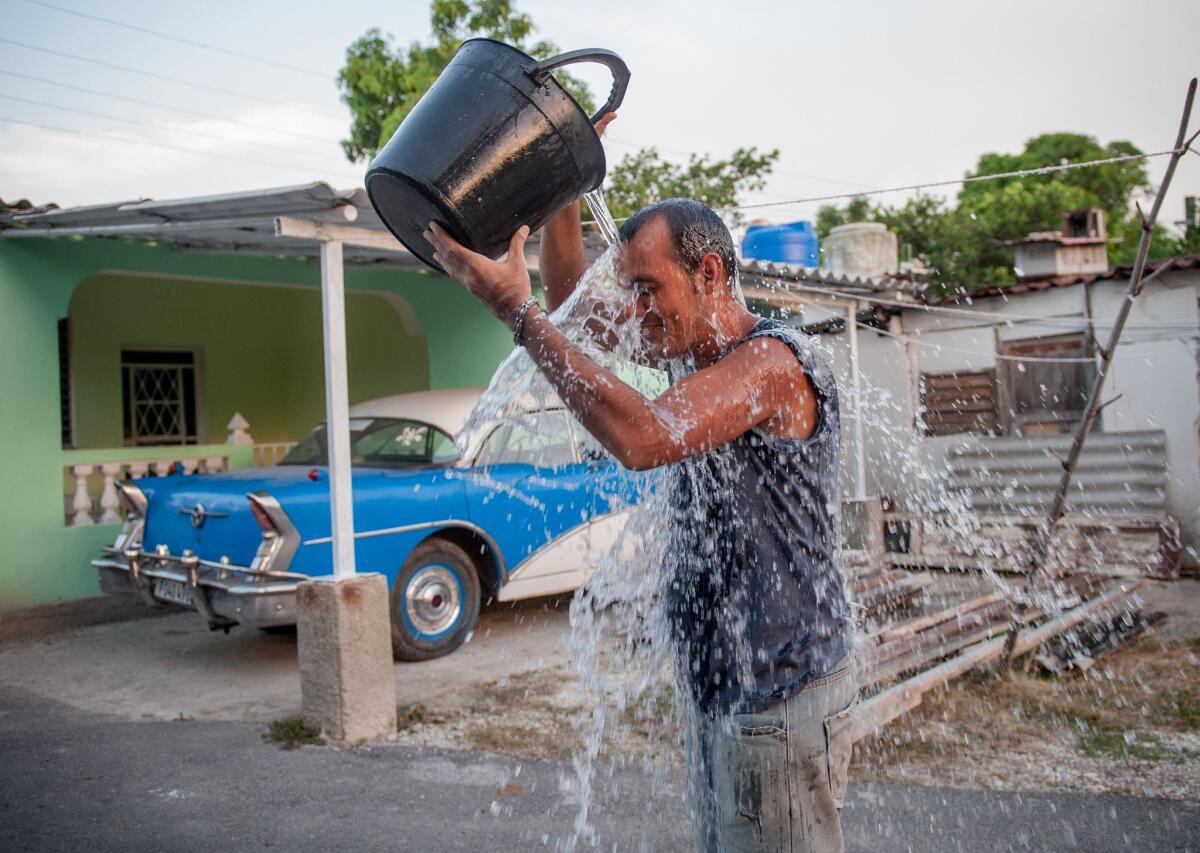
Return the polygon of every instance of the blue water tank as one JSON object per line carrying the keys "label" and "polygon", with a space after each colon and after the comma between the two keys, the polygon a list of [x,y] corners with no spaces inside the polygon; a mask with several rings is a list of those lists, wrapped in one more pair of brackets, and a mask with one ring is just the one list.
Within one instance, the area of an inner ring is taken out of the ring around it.
{"label": "blue water tank", "polygon": [[803,221],[773,225],[750,225],[742,240],[742,255],[744,259],[777,262],[799,265],[810,268],[819,267],[819,250],[818,239],[811,221]]}

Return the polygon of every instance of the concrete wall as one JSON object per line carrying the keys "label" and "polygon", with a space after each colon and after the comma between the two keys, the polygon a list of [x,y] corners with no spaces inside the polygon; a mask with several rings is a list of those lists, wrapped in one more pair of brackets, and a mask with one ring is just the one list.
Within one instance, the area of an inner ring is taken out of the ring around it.
{"label": "concrete wall", "polygon": [[[5,539],[0,552],[0,608],[97,594],[95,574],[87,562],[116,532],[110,525],[81,528],[64,528],[62,472],[66,457],[60,443],[57,320],[68,316],[77,286],[90,279],[111,285],[134,278],[156,282],[199,280],[226,285],[278,285],[306,288],[315,295],[320,280],[318,264],[301,260],[174,253],[165,247],[116,240],[59,238],[31,240],[0,240],[0,466],[6,487],[0,493],[0,511]],[[377,355],[395,366],[397,359],[414,359],[397,367],[396,383],[418,385],[417,378],[426,370],[428,388],[484,386],[499,362],[512,348],[507,330],[458,285],[440,276],[375,268],[347,267],[347,290],[379,295],[375,301],[351,297],[350,329],[391,336],[399,326],[394,318],[411,311],[408,327],[425,336],[424,367],[412,341],[350,342],[352,358]],[[314,361],[303,328],[319,340],[320,328],[309,308],[298,302],[296,335],[307,370],[294,370],[288,400],[297,399],[308,411],[324,393],[320,361]],[[275,423],[264,413],[258,438],[294,437],[300,420],[311,424],[311,415]],[[217,316],[238,328],[238,336],[260,341],[247,312]],[[187,308],[155,316],[165,335],[181,323],[202,322],[186,316]],[[94,441],[106,443],[113,430],[111,415],[106,422],[88,427]],[[138,328],[136,308],[122,306],[133,319],[121,336],[154,332]],[[187,300],[191,291],[171,284],[169,298]],[[210,411],[210,434],[223,425],[217,412]],[[362,386],[356,393],[373,394],[380,386]],[[103,295],[103,287],[95,293],[81,292],[81,300]],[[235,300],[243,290],[220,291]],[[377,377],[380,383],[392,382],[386,371]],[[380,317],[363,318],[361,306]],[[261,293],[246,299],[269,299]]]}
{"label": "concrete wall", "polygon": [[[1102,342],[1111,328],[1102,321],[1114,317],[1124,296],[1126,281],[1101,281],[1087,287],[1073,286],[985,299],[954,306],[965,314],[905,310],[895,330],[922,342],[901,342],[862,328],[858,331],[866,405],[868,492],[891,495],[912,506],[928,506],[946,481],[947,455],[951,449],[980,440],[969,434],[934,437],[917,436],[913,426],[916,374],[995,368],[997,343],[1084,331],[1089,307]],[[1167,433],[1168,511],[1181,521],[1189,563],[1199,562],[1196,551],[1200,549],[1200,368],[1196,329],[1200,318],[1200,270],[1167,273],[1151,284],[1136,302],[1103,397],[1124,396],[1103,412],[1100,428],[1105,431],[1163,430]],[[842,493],[850,495],[853,446],[848,336],[844,333],[823,337],[832,351],[848,413],[843,438],[846,470]],[[806,323],[823,319],[829,312],[805,310]],[[906,452],[919,461],[910,465],[902,461]]]}

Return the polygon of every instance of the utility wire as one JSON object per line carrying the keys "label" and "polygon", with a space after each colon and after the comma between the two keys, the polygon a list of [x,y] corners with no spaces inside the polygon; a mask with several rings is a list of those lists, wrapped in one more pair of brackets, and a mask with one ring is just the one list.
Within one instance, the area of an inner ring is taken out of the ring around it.
{"label": "utility wire", "polygon": [[243,92],[221,88],[144,70],[116,64],[75,54],[38,46],[0,36],[0,42],[51,55],[83,62],[107,68],[176,84],[261,103],[277,107],[281,106],[343,121],[344,117],[303,106],[281,104],[277,101]]}
{"label": "utility wire", "polygon": [[195,117],[209,119],[228,124],[285,135],[326,144],[333,143],[330,139],[255,123],[221,117],[212,113],[190,110],[163,102],[139,98],[91,89],[61,82],[48,78],[16,72],[5,69],[0,69],[1,74],[42,83],[81,93],[109,98],[139,105],[160,108]]}
{"label": "utility wire", "polygon": [[[81,136],[92,137],[129,144],[141,145],[205,156],[250,163],[262,166],[311,173],[316,170],[308,166],[300,166],[202,150],[123,136],[67,128],[3,116],[0,116],[0,121]],[[360,180],[362,175],[329,171],[325,174]]]}
{"label": "utility wire", "polygon": [[[1174,154],[1172,150],[1134,155],[1128,155],[984,175],[970,176],[956,179],[838,194],[825,195],[778,202],[767,202],[712,208],[716,211],[734,211],[806,204],[814,202],[853,198],[894,192],[911,191],[970,183],[1048,174],[1123,162],[1142,160]],[[625,222],[629,217],[614,218],[614,222]]]}
{"label": "utility wire", "polygon": [[328,73],[267,59],[262,57],[212,45],[140,26],[60,6],[40,0],[21,0],[27,4],[41,7],[62,13],[107,24],[171,41],[258,63],[322,78],[327,81],[334,78]]}
{"label": "utility wire", "polygon": [[[230,136],[210,133],[188,128],[173,128],[168,125],[117,116],[109,114],[76,108],[0,93],[0,98],[59,110],[134,125],[178,133],[185,133],[191,136],[198,136],[225,142],[245,142]],[[324,167],[318,166],[310,166],[313,171],[319,171]]]}

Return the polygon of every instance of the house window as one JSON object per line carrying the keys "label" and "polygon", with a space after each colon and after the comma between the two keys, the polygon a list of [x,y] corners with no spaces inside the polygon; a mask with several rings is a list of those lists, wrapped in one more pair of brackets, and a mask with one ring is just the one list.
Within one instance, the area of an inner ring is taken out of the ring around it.
{"label": "house window", "polygon": [[[1012,430],[1022,435],[1054,434],[1068,431],[1082,419],[1096,368],[1090,358],[1088,343],[1084,335],[1076,334],[1008,342],[1001,345],[1001,353],[1010,357],[1004,362],[1003,375],[1004,395],[1008,417]],[[1023,357],[1037,360],[1023,361]]]}
{"label": "house window", "polygon": [[70,345],[69,318],[58,319],[57,328],[58,356],[59,360],[60,410],[61,443],[63,448],[73,447],[73,423],[72,402],[70,378]]}
{"label": "house window", "polygon": [[195,379],[195,355],[191,351],[122,349],[122,392],[125,441],[127,445],[197,444],[197,413]]}
{"label": "house window", "polygon": [[923,373],[919,382],[925,435],[945,435],[968,432],[995,433],[999,431],[995,370],[933,374]]}

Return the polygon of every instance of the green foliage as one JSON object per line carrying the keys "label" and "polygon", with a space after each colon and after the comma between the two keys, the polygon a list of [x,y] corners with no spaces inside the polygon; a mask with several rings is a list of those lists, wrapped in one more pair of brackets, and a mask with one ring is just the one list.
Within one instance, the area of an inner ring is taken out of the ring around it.
{"label": "green foliage", "polygon": [[[488,37],[509,43],[542,60],[560,51],[553,42],[546,40],[530,41],[537,28],[527,14],[516,12],[513,0],[432,0],[430,17],[433,42],[425,45],[414,41],[404,48],[374,27],[352,43],[347,50],[345,64],[337,76],[342,98],[352,112],[351,136],[341,143],[350,162],[369,160],[378,152],[452,58],[462,41],[474,37]],[[565,72],[555,72],[555,76],[587,112],[591,113],[595,106],[587,85]]]}
{"label": "green foliage", "polygon": [[[778,149],[760,153],[757,148],[737,148],[727,160],[716,160],[692,153],[684,166],[664,160],[655,148],[644,148],[633,154],[626,155],[616,166],[609,170],[605,191],[610,210],[615,218],[626,217],[649,204],[668,198],[678,197],[693,198],[713,208],[727,207],[735,204],[739,192],[762,189],[779,155]],[[728,211],[726,218],[737,224],[744,219],[738,211]]]}
{"label": "green foliage", "polygon": [[[916,196],[901,206],[868,206],[862,197],[854,198],[846,208],[825,207],[818,214],[818,233],[823,238],[830,228],[848,221],[872,220],[882,222],[897,233],[903,251],[923,261],[931,270],[935,287],[974,289],[988,285],[1011,283],[1014,279],[1012,250],[991,246],[992,241],[1020,238],[1033,231],[1060,230],[1063,212],[1092,207],[1104,209],[1110,243],[1108,256],[1115,265],[1133,260],[1141,228],[1133,202],[1151,190],[1144,161],[1131,161],[1061,172],[964,184],[953,207],[938,197]],[[1028,141],[1020,154],[985,153],[971,175],[987,175],[1143,153],[1128,141],[1115,141],[1103,146],[1090,136],[1069,133],[1044,134]],[[1189,251],[1189,239],[1200,244],[1200,238],[1172,238],[1164,229],[1156,228],[1151,259]]]}

